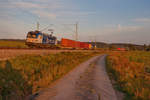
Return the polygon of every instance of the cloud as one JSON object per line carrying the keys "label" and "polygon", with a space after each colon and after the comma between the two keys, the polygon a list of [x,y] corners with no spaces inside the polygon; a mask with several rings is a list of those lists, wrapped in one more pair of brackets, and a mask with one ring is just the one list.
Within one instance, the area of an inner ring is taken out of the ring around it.
{"label": "cloud", "polygon": [[36,0],[36,2],[41,2],[45,3],[51,1],[52,3],[52,0]]}
{"label": "cloud", "polygon": [[149,26],[135,26],[137,25],[133,26],[135,25],[131,26],[124,26],[120,24],[118,24],[118,25],[110,27],[106,27],[99,29],[98,29],[93,33],[95,33],[97,37],[97,41],[102,41],[110,43],[114,42],[119,43],[129,43],[142,44],[147,43],[145,44],[150,44],[149,38],[150,36],[149,31],[150,33],[150,29]]}
{"label": "cloud", "polygon": [[85,16],[92,15],[96,14],[96,12],[86,11],[82,12],[84,11],[72,11],[68,10],[70,11],[61,11],[60,13],[61,15],[65,15],[70,16],[68,15],[73,16],[78,16],[76,15],[81,16]]}
{"label": "cloud", "polygon": [[26,36],[26,32],[29,28],[29,24],[28,26],[24,23],[21,22],[17,20],[4,19],[0,19],[0,22],[4,24],[0,24],[0,37],[1,39],[4,38],[10,39],[13,38],[11,39],[16,38],[14,39],[20,38],[24,39]]}
{"label": "cloud", "polygon": [[27,9],[34,8],[39,9],[44,8],[46,7],[39,5],[41,4],[37,4],[29,2],[15,2],[12,4],[16,7],[24,8]]}
{"label": "cloud", "polygon": [[23,15],[28,14],[30,13],[31,17],[33,15],[47,20],[51,19],[55,19],[57,17],[60,19],[64,18],[65,19],[75,19],[73,18],[80,19],[81,17],[85,17],[90,15],[94,15],[95,13],[96,12],[86,11],[81,11],[75,10],[76,8],[75,9],[71,7],[71,4],[67,6],[64,5],[66,5],[64,0],[54,0],[56,1],[50,0],[38,0],[32,1],[34,0],[26,1],[17,0],[11,1],[7,0],[4,2],[0,3],[0,8],[2,8],[5,10],[0,9],[0,10],[2,14],[0,16],[1,18],[6,16],[11,17],[9,16],[14,17],[19,15],[17,14],[23,13]]}
{"label": "cloud", "polygon": [[[51,11],[57,8],[61,8],[62,7],[58,4],[54,2],[50,4],[49,4],[48,0],[44,0],[44,1],[39,0],[35,2],[27,2],[21,1],[17,2],[16,0],[16,2],[12,2],[11,4],[12,5],[8,7],[7,5],[8,9],[9,7],[12,8],[19,8],[21,10],[25,10],[23,11],[29,12],[38,17],[39,18],[53,19],[56,18],[56,13],[54,14],[55,13],[51,13]],[[41,3],[36,3],[39,2],[41,2],[40,1],[44,3],[39,4]]]}
{"label": "cloud", "polygon": [[137,18],[132,21],[138,22],[145,23],[150,23],[150,18]]}
{"label": "cloud", "polygon": [[119,23],[118,25],[117,28],[118,26],[118,31],[121,31],[122,29],[121,25]]}
{"label": "cloud", "polygon": [[30,12],[32,12],[32,13],[36,15],[40,18],[43,18],[52,19],[56,18],[56,14],[47,12],[42,10],[35,10]]}
{"label": "cloud", "polygon": [[[121,34],[119,33],[130,32],[135,32],[141,29],[143,27],[137,26],[124,26],[120,24],[116,25],[115,25],[111,27],[106,27],[96,30],[97,31],[98,31],[103,34],[109,34],[107,35],[112,34],[119,34],[117,33]],[[96,33],[96,32],[95,31],[95,33]]]}
{"label": "cloud", "polygon": [[12,2],[12,5],[15,5],[12,7],[17,7],[25,9],[32,9],[30,8],[39,9],[46,9],[44,8],[51,9],[62,8],[63,7],[61,3],[55,2],[57,1],[50,2],[46,1],[48,2],[44,1],[36,2],[38,1],[32,2],[26,2],[22,1],[20,2]]}
{"label": "cloud", "polygon": [[118,27],[118,31],[121,32],[125,31],[130,32],[137,31],[142,27],[136,26],[121,26],[119,23]]}

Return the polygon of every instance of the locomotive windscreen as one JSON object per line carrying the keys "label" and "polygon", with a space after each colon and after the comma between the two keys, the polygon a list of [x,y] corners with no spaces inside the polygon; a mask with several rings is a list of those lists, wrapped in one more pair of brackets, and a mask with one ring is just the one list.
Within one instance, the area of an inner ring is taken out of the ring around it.
{"label": "locomotive windscreen", "polygon": [[37,34],[41,32],[38,31],[30,31],[29,33],[28,31],[27,38],[37,38]]}

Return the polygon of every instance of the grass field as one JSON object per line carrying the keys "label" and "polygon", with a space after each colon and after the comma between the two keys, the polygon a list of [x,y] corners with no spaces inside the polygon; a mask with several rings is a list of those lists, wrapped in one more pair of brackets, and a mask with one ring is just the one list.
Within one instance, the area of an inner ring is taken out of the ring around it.
{"label": "grass field", "polygon": [[0,48],[27,48],[27,46],[26,46],[24,41],[14,40],[0,40]]}
{"label": "grass field", "polygon": [[150,100],[150,52],[134,51],[135,52],[130,51],[132,52],[114,52],[110,54],[107,58],[107,69],[110,76],[110,77],[116,81],[115,87],[119,90],[125,93],[126,95],[125,100]]}
{"label": "grass field", "polygon": [[51,54],[41,56],[37,55],[29,55],[19,56],[15,58],[4,61],[0,61],[0,100],[8,100],[14,98],[14,100],[21,100],[26,96],[30,94],[34,93],[44,88],[45,88],[53,82],[67,73],[76,66],[82,62],[98,54],[94,52],[87,52],[89,53],[83,52],[71,52],[73,53],[67,52],[61,52],[63,53]]}

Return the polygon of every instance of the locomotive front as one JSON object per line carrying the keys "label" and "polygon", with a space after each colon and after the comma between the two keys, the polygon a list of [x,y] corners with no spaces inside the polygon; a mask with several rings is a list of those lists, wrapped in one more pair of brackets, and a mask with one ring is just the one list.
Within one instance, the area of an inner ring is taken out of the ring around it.
{"label": "locomotive front", "polygon": [[41,44],[42,42],[43,37],[41,32],[39,31],[31,31],[29,32],[28,33],[26,39],[26,43],[29,47],[36,44]]}
{"label": "locomotive front", "polygon": [[54,35],[53,37],[52,34],[45,34],[39,31],[31,31],[29,32],[28,33],[26,39],[26,45],[28,45],[30,47],[36,47],[40,48],[38,47],[42,48],[40,47],[45,48],[49,48],[53,47],[57,45],[57,39]]}

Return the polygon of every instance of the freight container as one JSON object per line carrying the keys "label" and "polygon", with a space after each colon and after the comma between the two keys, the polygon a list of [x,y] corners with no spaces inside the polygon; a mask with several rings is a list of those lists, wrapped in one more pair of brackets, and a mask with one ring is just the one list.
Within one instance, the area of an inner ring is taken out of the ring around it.
{"label": "freight container", "polygon": [[63,38],[62,38],[61,42],[61,46],[64,47],[70,48],[83,49],[87,49],[91,48],[90,44],[82,42],[71,40]]}
{"label": "freight container", "polygon": [[89,45],[89,49],[92,49],[92,45],[90,43]]}
{"label": "freight container", "polygon": [[61,42],[61,46],[66,47],[70,47],[74,48],[75,46],[75,44],[73,40],[66,39],[62,38]]}

